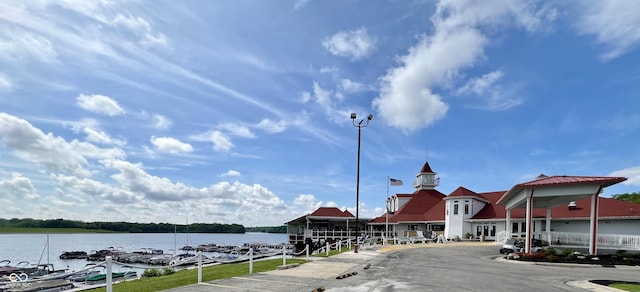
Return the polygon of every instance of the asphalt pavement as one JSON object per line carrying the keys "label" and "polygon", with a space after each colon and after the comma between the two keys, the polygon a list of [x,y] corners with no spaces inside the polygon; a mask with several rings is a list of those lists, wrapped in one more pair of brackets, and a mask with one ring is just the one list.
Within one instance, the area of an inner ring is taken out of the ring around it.
{"label": "asphalt pavement", "polygon": [[310,262],[288,269],[252,274],[244,276],[217,280],[166,290],[171,292],[212,291],[228,292],[233,291],[336,291],[354,292],[375,291],[552,291],[622,291],[590,283],[589,280],[604,280],[637,281],[640,277],[640,267],[603,267],[595,265],[539,264],[502,260],[495,243],[475,243],[421,244],[383,247],[377,246],[366,249],[360,249],[359,253],[348,252],[326,258],[318,258],[312,257]]}

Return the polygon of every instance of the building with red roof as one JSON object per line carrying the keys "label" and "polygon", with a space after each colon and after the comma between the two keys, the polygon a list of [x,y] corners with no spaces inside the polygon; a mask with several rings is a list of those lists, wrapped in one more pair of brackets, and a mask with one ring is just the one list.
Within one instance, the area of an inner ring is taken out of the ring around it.
{"label": "building with red roof", "polygon": [[[369,223],[369,231],[374,234],[385,234],[388,229],[388,236],[406,236],[417,230],[432,236],[442,235],[447,238],[480,238],[488,240],[495,240],[505,236],[524,237],[528,228],[526,222],[526,205],[520,200],[513,201],[512,205],[505,204],[509,199],[521,196],[522,190],[536,188],[535,193],[540,195],[533,204],[531,219],[531,232],[539,234],[545,231],[589,234],[592,194],[599,194],[604,187],[626,180],[620,177],[574,176],[540,176],[534,180],[516,185],[508,191],[477,192],[461,186],[446,195],[436,190],[439,180],[429,164],[427,161],[416,176],[415,191],[411,194],[397,194],[387,199],[387,208],[389,212],[373,219]],[[611,199],[597,196],[599,234],[640,235],[640,204]],[[595,190],[588,188],[595,186]]]}
{"label": "building with red roof", "polygon": [[[624,181],[623,177],[574,176],[549,176],[541,175],[534,180],[518,184],[507,191],[477,192],[462,186],[446,195],[437,190],[439,179],[426,161],[418,174],[413,185],[415,191],[410,194],[396,194],[388,198],[386,203],[388,212],[370,220],[364,219],[359,222],[367,225],[359,227],[373,237],[408,237],[420,234],[430,237],[442,236],[447,239],[466,238],[501,241],[509,237],[536,237],[557,243],[570,241],[579,245],[594,244],[591,250],[594,254],[596,237],[605,245],[611,240],[610,247],[618,247],[623,243],[634,243],[628,248],[640,250],[640,204],[601,197],[602,188]],[[322,207],[312,213],[287,222],[291,243],[298,243],[306,241],[355,239],[355,219],[352,214],[334,207]],[[392,183],[397,184],[402,181],[394,179]]]}

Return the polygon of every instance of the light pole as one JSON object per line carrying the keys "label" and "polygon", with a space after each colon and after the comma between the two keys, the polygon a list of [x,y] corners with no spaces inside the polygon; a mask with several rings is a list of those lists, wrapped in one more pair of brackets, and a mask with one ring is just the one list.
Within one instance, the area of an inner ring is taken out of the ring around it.
{"label": "light pole", "polygon": [[356,113],[351,113],[351,117],[353,126],[358,128],[358,135],[357,158],[357,171],[356,194],[356,230],[355,228],[356,234],[356,244],[354,249],[354,253],[358,253],[359,239],[359,191],[360,169],[360,149],[361,133],[361,129],[368,126],[373,117],[372,113],[368,115],[366,123],[363,126],[364,119],[360,120],[356,125],[355,119],[356,121]]}

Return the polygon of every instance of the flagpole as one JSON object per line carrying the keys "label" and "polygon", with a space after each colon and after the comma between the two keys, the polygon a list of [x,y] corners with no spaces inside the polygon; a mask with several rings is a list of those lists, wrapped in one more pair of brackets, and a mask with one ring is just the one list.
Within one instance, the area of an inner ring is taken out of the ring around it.
{"label": "flagpole", "polygon": [[386,181],[387,182],[386,195],[386,211],[385,215],[386,215],[385,234],[385,242],[383,242],[383,245],[385,245],[388,240],[387,238],[389,234],[388,233],[388,224],[389,206],[389,190],[390,178],[388,175]]}

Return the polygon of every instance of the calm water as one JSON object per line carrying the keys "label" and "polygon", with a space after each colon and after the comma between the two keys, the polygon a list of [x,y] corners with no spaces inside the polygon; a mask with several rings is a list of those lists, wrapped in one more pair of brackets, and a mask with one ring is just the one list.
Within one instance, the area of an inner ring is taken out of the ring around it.
{"label": "calm water", "polygon": [[[146,233],[138,234],[127,233],[105,234],[80,233],[76,234],[0,234],[0,260],[10,260],[13,266],[21,261],[27,261],[32,264],[52,262],[56,269],[68,268],[73,271],[82,269],[89,262],[85,260],[60,260],[59,256],[65,251],[84,251],[89,252],[112,247],[121,248],[128,252],[138,251],[144,248],[160,249],[167,253],[173,254],[175,248],[179,249],[185,245],[196,247],[201,244],[214,243],[218,245],[241,245],[245,243],[255,243],[276,244],[287,242],[287,234],[248,233],[242,234],[175,234],[171,233],[151,234]],[[50,243],[47,250],[47,235]],[[184,252],[178,250],[178,254]]]}

